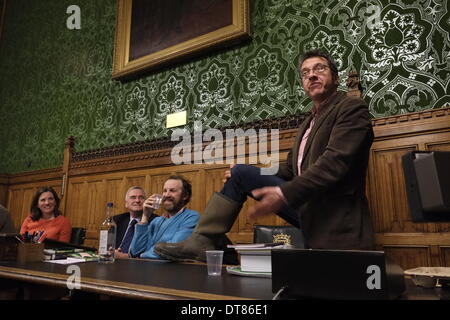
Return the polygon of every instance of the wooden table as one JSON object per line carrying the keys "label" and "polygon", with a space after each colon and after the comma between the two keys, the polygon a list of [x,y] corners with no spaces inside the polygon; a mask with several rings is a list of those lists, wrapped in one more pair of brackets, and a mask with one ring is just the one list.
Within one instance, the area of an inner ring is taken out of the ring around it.
{"label": "wooden table", "polygon": [[[221,276],[208,276],[206,264],[190,264],[134,259],[118,260],[111,264],[102,264],[94,262],[79,263],[80,279],[81,290],[112,296],[140,299],[168,299],[172,300],[181,299],[232,300],[247,299],[271,300],[274,295],[271,291],[272,286],[271,279],[265,278],[244,277],[228,274],[224,268]],[[64,265],[42,262],[26,263],[22,264],[14,262],[2,262],[0,266],[0,278],[9,279],[57,287],[67,288],[67,280],[73,280],[74,271],[68,272],[68,265]]]}
{"label": "wooden table", "polygon": [[[112,264],[102,264],[94,262],[79,263],[80,279],[81,291],[91,292],[108,296],[136,299],[171,300],[187,300],[191,299],[208,300],[240,300],[244,299],[269,300],[273,298],[271,278],[244,277],[228,274],[224,268],[221,276],[208,276],[205,264],[178,263],[138,259],[130,259],[128,260],[117,260]],[[43,262],[24,263],[10,262],[0,262],[0,282],[4,279],[67,289],[67,281],[73,275],[73,271],[68,273],[68,265],[61,265]],[[400,299],[405,300],[429,300],[450,299],[448,292],[440,289],[425,289],[414,285],[410,279],[405,279],[406,290]]]}

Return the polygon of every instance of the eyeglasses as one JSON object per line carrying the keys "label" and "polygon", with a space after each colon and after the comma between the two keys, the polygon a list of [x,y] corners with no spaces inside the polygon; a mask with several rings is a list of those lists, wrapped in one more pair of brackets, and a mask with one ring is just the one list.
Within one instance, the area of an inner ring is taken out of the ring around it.
{"label": "eyeglasses", "polygon": [[[312,69],[313,73],[317,75],[318,74],[322,74],[329,66],[322,64],[318,63],[320,64],[316,64]],[[302,69],[300,72],[301,77],[304,81],[309,75],[311,70],[309,69]]]}

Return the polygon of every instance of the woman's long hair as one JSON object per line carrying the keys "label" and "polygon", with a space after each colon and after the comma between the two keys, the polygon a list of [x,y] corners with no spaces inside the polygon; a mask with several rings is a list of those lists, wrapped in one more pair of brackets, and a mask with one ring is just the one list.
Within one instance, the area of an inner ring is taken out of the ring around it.
{"label": "woman's long hair", "polygon": [[52,193],[55,200],[54,216],[56,217],[62,213],[59,211],[60,199],[57,194],[55,190],[51,187],[47,186],[43,187],[40,187],[36,192],[33,198],[31,205],[31,217],[33,221],[37,221],[42,217],[42,213],[38,206],[39,199],[42,194],[46,192],[50,192]]}

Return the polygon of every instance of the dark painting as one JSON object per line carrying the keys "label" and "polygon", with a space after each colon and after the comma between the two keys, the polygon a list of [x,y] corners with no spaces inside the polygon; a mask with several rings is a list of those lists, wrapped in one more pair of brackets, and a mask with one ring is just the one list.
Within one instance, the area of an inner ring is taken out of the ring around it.
{"label": "dark painting", "polygon": [[113,67],[113,79],[125,79],[133,77],[142,73],[184,60],[219,47],[223,48],[233,45],[250,38],[250,27],[249,0],[117,0],[118,10]]}
{"label": "dark painting", "polygon": [[130,60],[136,59],[141,57],[167,48],[174,45],[205,34],[228,25],[232,24],[232,0],[133,0],[132,9],[132,17],[130,47]]}

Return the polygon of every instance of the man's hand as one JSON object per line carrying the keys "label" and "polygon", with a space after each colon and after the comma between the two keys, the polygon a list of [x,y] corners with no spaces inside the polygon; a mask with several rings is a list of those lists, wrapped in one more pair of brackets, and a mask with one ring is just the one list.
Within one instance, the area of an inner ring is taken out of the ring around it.
{"label": "man's hand", "polygon": [[236,165],[234,164],[230,164],[230,169],[225,171],[224,176],[223,183],[225,184],[227,181],[231,176],[231,169]]}
{"label": "man's hand", "polygon": [[144,201],[143,206],[143,214],[140,222],[138,223],[141,224],[146,224],[148,223],[148,219],[149,217],[155,210],[153,207],[153,205],[156,199],[154,198],[155,194],[152,195]]}
{"label": "man's hand", "polygon": [[280,193],[276,190],[280,187],[263,187],[265,188],[256,189],[252,191],[252,195],[253,195],[255,199],[259,200],[255,206],[249,209],[248,216],[250,219],[254,219],[258,217],[267,215],[271,213],[274,213],[281,209],[284,204],[284,201]]}
{"label": "man's hand", "polygon": [[123,253],[120,248],[115,250],[115,258],[120,259],[128,259],[129,257],[129,256],[127,253]]}

